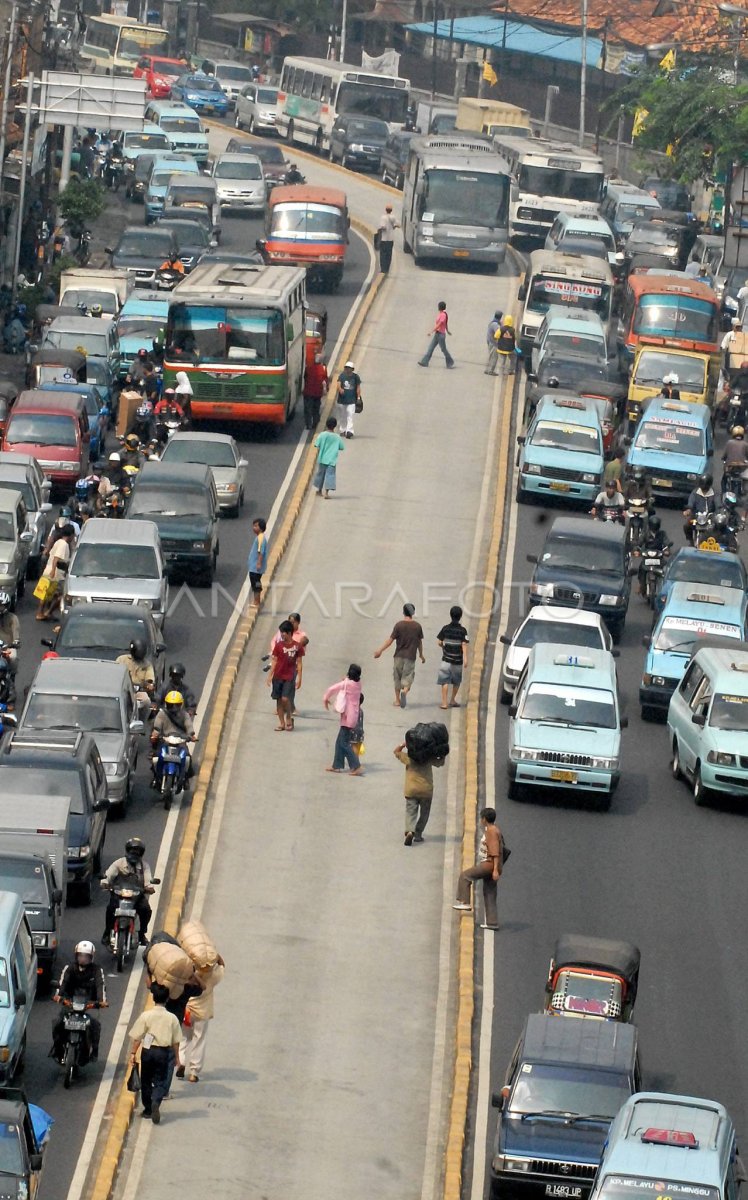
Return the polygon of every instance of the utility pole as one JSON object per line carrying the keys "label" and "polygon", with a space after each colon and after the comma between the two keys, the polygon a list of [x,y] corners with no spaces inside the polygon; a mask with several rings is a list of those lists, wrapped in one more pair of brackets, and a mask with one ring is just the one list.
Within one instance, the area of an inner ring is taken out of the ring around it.
{"label": "utility pole", "polygon": [[347,0],[343,0],[342,5],[341,31],[340,40],[340,61],[345,62],[346,39],[347,29]]}
{"label": "utility pole", "polygon": [[0,108],[0,194],[2,191],[2,182],[6,149],[9,97],[17,32],[18,0],[13,0],[11,11],[7,42],[7,56],[6,60],[2,100]]}
{"label": "utility pole", "polygon": [[587,30],[588,0],[582,0],[582,26],[581,49],[580,94],[579,139],[579,146],[584,147],[586,98],[587,70]]}
{"label": "utility pole", "polygon": [[25,115],[19,197],[15,236],[15,245],[13,265],[12,296],[14,302],[16,298],[23,225],[24,221],[24,212],[28,170],[28,156],[30,132],[32,123],[32,111],[34,80],[34,74],[30,73],[27,80],[26,111]]}

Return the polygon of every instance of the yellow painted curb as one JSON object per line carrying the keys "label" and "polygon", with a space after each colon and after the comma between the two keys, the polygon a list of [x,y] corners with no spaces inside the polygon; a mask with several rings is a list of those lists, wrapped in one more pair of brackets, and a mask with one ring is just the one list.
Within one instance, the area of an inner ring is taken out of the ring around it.
{"label": "yellow painted curb", "polygon": [[[232,668],[223,671],[220,684],[212,701],[208,728],[202,739],[205,747],[173,873],[163,929],[175,936],[186,908],[191,876],[214,770],[225,729],[230,702],[240,663],[248,645],[259,611],[251,608],[241,617],[223,663],[232,662]],[[89,1200],[108,1200],[112,1193],[135,1103],[135,1096],[127,1091],[124,1077],[120,1090],[110,1110],[111,1124],[96,1174],[86,1195]],[[264,579],[271,583],[278,570],[309,491],[316,458],[311,441],[303,457],[293,496],[286,507],[281,528],[272,538],[272,547]],[[345,344],[331,374],[334,379],[352,354],[362,327],[382,286],[384,275],[376,273],[355,317]],[[366,238],[373,239],[374,229],[355,219],[351,222]],[[332,411],[334,392],[331,388],[322,420]]]}
{"label": "yellow painted curb", "polygon": [[[479,622],[468,683],[468,697],[462,749],[465,763],[463,809],[463,833],[461,853],[461,870],[474,865],[478,802],[480,791],[479,759],[480,747],[480,703],[492,609],[493,583],[498,570],[500,549],[504,530],[510,451],[509,437],[511,430],[513,376],[508,397],[505,379],[499,442],[498,463],[490,541],[486,557],[486,612]],[[461,1200],[463,1161],[472,1061],[472,1035],[475,987],[474,959],[475,947],[475,926],[473,914],[465,913],[460,921],[457,961],[458,994],[452,1088],[446,1140],[443,1200]]]}

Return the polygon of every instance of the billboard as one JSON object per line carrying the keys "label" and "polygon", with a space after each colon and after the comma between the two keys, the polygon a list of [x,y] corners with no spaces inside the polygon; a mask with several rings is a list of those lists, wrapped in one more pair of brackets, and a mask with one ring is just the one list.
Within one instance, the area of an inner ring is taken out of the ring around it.
{"label": "billboard", "polygon": [[81,126],[99,129],[138,130],[143,128],[146,99],[146,79],[66,72],[43,71],[39,107],[39,124]]}

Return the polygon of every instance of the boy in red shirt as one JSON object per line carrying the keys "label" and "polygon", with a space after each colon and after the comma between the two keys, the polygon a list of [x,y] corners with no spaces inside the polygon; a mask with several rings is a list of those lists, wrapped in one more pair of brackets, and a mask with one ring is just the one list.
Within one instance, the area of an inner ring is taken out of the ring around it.
{"label": "boy in red shirt", "polygon": [[305,426],[307,430],[313,430],[319,422],[321,409],[321,401],[329,386],[328,372],[322,354],[318,352],[314,357],[314,361],[306,366],[303,391],[304,395],[304,412]]}
{"label": "boy in red shirt", "polygon": [[294,628],[290,620],[285,620],[279,626],[280,640],[273,643],[271,666],[267,680],[268,686],[272,685],[271,697],[275,700],[278,722],[275,731],[290,731],[294,730],[293,705],[296,691],[301,688],[302,674],[302,660],[305,653],[305,647],[294,639]]}

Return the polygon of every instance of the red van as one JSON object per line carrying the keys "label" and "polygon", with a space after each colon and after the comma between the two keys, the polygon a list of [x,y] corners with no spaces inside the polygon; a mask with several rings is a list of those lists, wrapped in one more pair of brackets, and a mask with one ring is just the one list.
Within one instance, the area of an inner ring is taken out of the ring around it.
{"label": "red van", "polygon": [[36,458],[45,476],[55,485],[68,485],[72,488],[77,479],[88,474],[90,434],[84,396],[74,393],[28,390],[21,393],[12,408],[2,440],[2,450],[14,453],[30,455]]}

